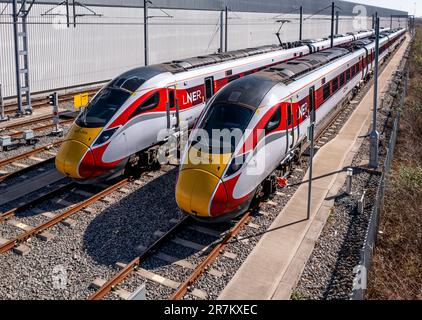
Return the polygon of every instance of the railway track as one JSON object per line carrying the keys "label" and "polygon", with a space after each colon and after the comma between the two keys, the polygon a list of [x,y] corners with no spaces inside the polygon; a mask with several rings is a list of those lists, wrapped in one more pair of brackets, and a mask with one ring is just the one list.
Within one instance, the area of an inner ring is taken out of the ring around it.
{"label": "railway track", "polygon": [[[59,96],[59,103],[62,103],[72,101],[75,94],[83,93],[87,93],[91,96],[97,92],[100,88],[100,87],[92,89],[78,91],[74,92],[65,94]],[[49,99],[47,98],[37,98],[32,100],[32,108],[34,109],[38,109],[44,107],[49,106]],[[13,103],[9,104],[5,104],[4,109],[5,115],[15,115],[17,110],[17,105],[16,103]]]}
{"label": "railway track", "polygon": [[[18,170],[10,172],[4,171],[0,177],[0,183],[12,178],[23,174],[36,169],[52,161],[55,156],[55,152],[51,152],[50,150],[61,145],[62,141],[59,141],[54,143],[42,146],[32,150],[10,158],[2,160],[0,160],[0,169],[8,165],[11,165],[16,168],[20,168]],[[36,162],[34,164],[30,165],[19,163],[20,160],[25,160],[30,159]],[[47,158],[35,157],[33,156],[47,152],[50,157]]]}
{"label": "railway track", "polygon": [[[173,227],[166,232],[161,234],[157,240],[151,245],[138,257],[126,265],[118,264],[123,269],[88,298],[91,300],[99,300],[103,298],[113,290],[120,284],[133,272],[137,273],[148,280],[159,282],[163,284],[167,282],[167,285],[175,290],[169,298],[170,300],[181,300],[189,291],[189,289],[202,274],[207,271],[211,265],[224,250],[228,243],[234,239],[251,218],[251,215],[254,210],[253,208],[246,213],[216,240],[212,243],[203,246],[202,251],[207,252],[204,258],[196,266],[186,262],[177,264],[191,270],[190,274],[184,281],[179,283],[168,279],[164,279],[160,276],[140,267],[151,257],[156,257],[159,259],[165,259],[169,262],[177,260],[177,257],[171,257],[161,252],[160,248],[175,239],[180,243],[185,243],[185,245],[194,247],[196,243],[191,243],[177,236],[180,232],[187,229],[194,230],[213,236],[217,236],[219,231],[214,229],[202,226],[188,216],[184,216],[181,220],[176,221]],[[199,291],[194,291],[190,293],[198,298],[206,298],[206,293]]]}
{"label": "railway track", "polygon": [[[42,122],[52,120],[52,115],[44,115],[46,116],[42,116],[29,119],[25,121],[17,122],[19,123],[10,124],[4,127],[0,128],[0,132],[2,135],[6,132],[10,130],[13,130],[17,128],[28,126]],[[70,113],[66,111],[64,112],[59,113],[59,116],[66,116]]]}
{"label": "railway track", "polygon": [[[14,248],[18,245],[56,225],[76,213],[93,203],[105,197],[118,189],[123,187],[130,182],[130,177],[117,182],[98,192],[92,195],[88,198],[75,204],[71,204],[68,208],[61,213],[57,214],[49,213],[45,215],[50,219],[45,222],[33,227],[28,226],[21,222],[13,221],[14,225],[25,231],[12,239],[2,239],[2,244],[0,244],[0,255]],[[0,216],[0,221],[5,221],[15,215],[19,212],[31,207],[36,203],[53,197],[74,186],[75,186],[72,181],[62,187],[49,193],[43,195],[32,202],[8,211]]]}
{"label": "railway track", "polygon": [[[45,131],[45,130],[53,128],[55,125],[56,124],[46,124],[37,127],[31,128],[34,132],[38,132]],[[9,134],[12,138],[17,139],[23,136],[24,132],[25,131],[15,131]],[[68,119],[60,122],[60,125],[66,125],[70,124],[74,122],[74,119]]]}

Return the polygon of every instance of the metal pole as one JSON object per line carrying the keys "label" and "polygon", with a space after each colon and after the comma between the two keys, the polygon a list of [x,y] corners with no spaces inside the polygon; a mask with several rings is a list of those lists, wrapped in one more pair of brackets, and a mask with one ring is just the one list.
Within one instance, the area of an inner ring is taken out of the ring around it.
{"label": "metal pole", "polygon": [[76,28],[76,7],[75,0],[72,0],[73,17],[73,20],[74,28]]}
{"label": "metal pole", "polygon": [[224,45],[224,21],[223,23],[224,16],[224,12],[225,11],[221,10],[220,15],[220,53],[222,53],[224,49],[223,47]]}
{"label": "metal pole", "polygon": [[309,168],[308,187],[307,220],[311,219],[310,218],[311,207],[312,185],[312,178],[313,180],[312,172],[313,168],[314,146],[314,138],[315,116],[315,91],[314,87],[311,87],[309,91],[310,101],[310,123],[309,130],[310,148],[309,157],[310,155],[309,164]]}
{"label": "metal pole", "polygon": [[339,11],[336,11],[336,24],[335,33],[338,34],[339,34]]}
{"label": "metal pole", "polygon": [[23,113],[22,103],[21,88],[20,67],[19,69],[20,61],[19,53],[18,30],[18,17],[17,0],[13,0],[13,16],[14,38],[14,42],[15,64],[15,69],[17,96],[18,111],[17,112],[18,115],[22,115]]}
{"label": "metal pole", "polygon": [[301,41],[303,37],[303,6],[300,6],[300,18],[299,35],[299,40]]}
{"label": "metal pole", "polygon": [[144,0],[144,60],[145,66],[148,66],[149,62],[148,42],[148,0]]}
{"label": "metal pole", "polygon": [[390,29],[392,29],[393,23],[393,15],[390,15]]}
{"label": "metal pole", "polygon": [[[21,29],[23,36],[22,41],[24,54],[23,55],[23,61],[24,65],[23,69],[24,75],[24,81],[26,90],[25,95],[26,97],[25,114],[32,114],[31,98],[30,89],[30,78],[29,55],[29,49],[28,36],[27,17],[28,13],[24,12],[22,19],[22,29]],[[21,10],[26,11],[25,1],[21,5]],[[20,71],[22,72],[22,67]]]}
{"label": "metal pole", "polygon": [[334,27],[335,11],[335,4],[336,3],[332,2],[331,15],[331,45],[329,46],[333,47],[334,45]]}
{"label": "metal pole", "polygon": [[225,10],[225,38],[224,36],[225,40],[225,52],[229,51],[228,50],[228,8],[226,5]]}
{"label": "metal pole", "polygon": [[69,9],[69,0],[66,0],[66,14],[67,24],[67,28],[71,27],[70,26],[70,22]]}
{"label": "metal pole", "polygon": [[0,84],[0,121],[3,121],[8,120],[8,117],[5,116],[4,107],[4,102],[2,92],[2,84]]}
{"label": "metal pole", "polygon": [[374,85],[373,108],[373,122],[372,131],[370,135],[370,157],[369,166],[372,168],[378,168],[378,148],[379,134],[377,130],[377,106],[378,82],[379,48],[379,42],[380,20],[378,16],[376,18],[376,25],[375,54],[374,79]]}

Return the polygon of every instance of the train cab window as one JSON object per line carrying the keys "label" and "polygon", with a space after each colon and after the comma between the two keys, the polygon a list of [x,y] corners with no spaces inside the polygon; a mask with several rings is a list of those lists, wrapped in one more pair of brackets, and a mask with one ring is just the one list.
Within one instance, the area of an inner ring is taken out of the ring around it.
{"label": "train cab window", "polygon": [[214,85],[213,77],[207,77],[209,78],[205,78],[205,96],[206,100],[208,100],[213,96],[214,92],[213,83]]}
{"label": "train cab window", "polygon": [[83,111],[76,120],[76,124],[81,127],[92,128],[104,127],[125,102],[128,100],[131,95],[131,92],[120,88],[114,87],[106,87],[99,92],[96,96]]}
{"label": "train cab window", "polygon": [[333,93],[337,92],[337,91],[339,87],[338,77],[337,79],[337,77],[333,79],[332,84],[332,89]]}
{"label": "train cab window", "polygon": [[279,126],[281,119],[281,110],[278,106],[276,110],[270,119],[265,127],[265,134],[266,134],[274,130]]}
{"label": "train cab window", "polygon": [[153,109],[157,107],[159,103],[159,92],[156,92],[153,94],[138,106],[128,119],[130,119],[140,114],[145,111]]}
{"label": "train cab window", "polygon": [[323,99],[324,101],[328,99],[330,96],[330,85],[328,82],[325,86],[324,84],[323,91]]}
{"label": "train cab window", "polygon": [[[243,133],[249,124],[254,114],[254,110],[248,107],[235,104],[220,103],[218,104],[212,104],[204,116],[203,120],[198,125],[198,129],[202,129],[206,131],[210,139],[208,143],[208,146],[219,148],[221,144],[221,141],[213,141],[213,130],[215,138],[215,130],[229,129],[230,131],[235,130],[239,130]],[[237,141],[232,140],[230,143],[231,152],[235,151]],[[192,140],[196,140],[195,136]]]}

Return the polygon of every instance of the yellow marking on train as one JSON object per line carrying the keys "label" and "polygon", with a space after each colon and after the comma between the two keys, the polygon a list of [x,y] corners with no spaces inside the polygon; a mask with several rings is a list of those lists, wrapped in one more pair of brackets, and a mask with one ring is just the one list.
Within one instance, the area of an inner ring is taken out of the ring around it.
{"label": "yellow marking on train", "polygon": [[102,130],[102,128],[82,128],[74,124],[67,135],[66,139],[62,144],[56,156],[55,162],[57,170],[73,178],[81,178],[78,171],[79,165],[82,159],[86,153],[89,149],[89,147]]}
{"label": "yellow marking on train", "polygon": [[82,158],[88,150],[88,147],[84,144],[74,140],[69,140],[64,142],[63,142],[57,155],[55,159],[55,163],[57,170],[73,178],[81,178],[78,171],[78,168]]}
{"label": "yellow marking on train", "polygon": [[67,135],[65,140],[75,140],[80,142],[86,145],[86,146],[90,146],[95,139],[103,129],[102,127],[98,128],[84,128],[77,126],[79,125],[74,124],[69,131]]}
{"label": "yellow marking on train", "polygon": [[219,178],[212,174],[206,171],[197,169],[188,169],[180,171],[176,189],[176,200],[179,207],[186,212],[202,217],[209,216],[209,209],[208,207],[213,194],[219,182]]}
{"label": "yellow marking on train", "polygon": [[226,167],[231,158],[232,154],[231,153],[219,154],[211,154],[203,151],[194,147],[191,147],[187,156],[187,161],[182,166],[182,170],[187,169],[198,169],[210,172],[211,173],[220,178]]}

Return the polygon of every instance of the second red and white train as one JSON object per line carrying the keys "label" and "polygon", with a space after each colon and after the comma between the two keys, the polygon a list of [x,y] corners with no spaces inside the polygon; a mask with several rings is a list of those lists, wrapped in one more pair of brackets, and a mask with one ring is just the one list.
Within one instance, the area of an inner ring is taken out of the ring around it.
{"label": "second red and white train", "polygon": [[[310,114],[315,113],[317,126],[331,112],[338,103],[352,92],[373,71],[375,59],[375,39],[365,39],[356,41],[343,47],[333,48],[279,64],[229,84],[221,90],[216,95],[207,105],[191,135],[182,160],[176,187],[176,201],[182,211],[201,220],[214,222],[232,218],[246,211],[260,188],[274,189],[275,173],[280,166],[290,159],[294,158],[294,154],[305,140],[310,122]],[[380,61],[395,49],[405,38],[405,29],[382,32],[380,40]],[[223,134],[214,136],[214,132],[221,132],[221,130],[242,132],[243,139],[221,141]]]}

